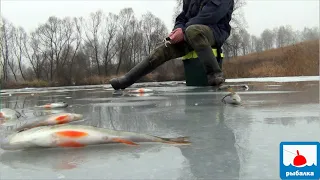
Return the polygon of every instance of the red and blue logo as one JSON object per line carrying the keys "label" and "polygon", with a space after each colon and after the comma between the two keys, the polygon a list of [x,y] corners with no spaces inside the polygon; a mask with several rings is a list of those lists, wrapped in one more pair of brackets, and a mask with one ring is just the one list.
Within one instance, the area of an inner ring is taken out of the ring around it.
{"label": "red and blue logo", "polygon": [[280,178],[283,179],[320,179],[320,165],[319,167],[320,159],[320,142],[281,142],[280,145]]}

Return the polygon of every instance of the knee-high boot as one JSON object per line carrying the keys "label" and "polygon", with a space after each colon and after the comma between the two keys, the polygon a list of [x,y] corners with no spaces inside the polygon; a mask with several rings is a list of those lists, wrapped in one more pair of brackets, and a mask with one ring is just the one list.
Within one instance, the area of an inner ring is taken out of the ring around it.
{"label": "knee-high boot", "polygon": [[212,48],[210,47],[206,47],[196,51],[199,59],[203,64],[208,78],[208,84],[211,86],[217,86],[225,82],[225,80],[223,76],[223,73],[217,60],[217,59],[212,52]]}
{"label": "knee-high boot", "polygon": [[111,79],[109,83],[110,83],[112,87],[116,90],[120,89],[124,89],[130,86],[140,79],[142,77],[153,71],[156,67],[153,67],[150,61],[150,58],[148,57],[139,63],[135,66],[127,73],[123,76],[118,78],[115,78]]}

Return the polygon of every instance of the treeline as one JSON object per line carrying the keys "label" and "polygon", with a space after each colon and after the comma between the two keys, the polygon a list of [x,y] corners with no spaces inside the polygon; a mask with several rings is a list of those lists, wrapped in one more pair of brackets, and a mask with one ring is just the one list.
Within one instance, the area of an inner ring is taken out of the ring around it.
{"label": "treeline", "polygon": [[267,29],[262,32],[260,36],[250,35],[247,30],[242,28],[238,29],[233,29],[231,36],[228,39],[223,48],[225,54],[227,58],[240,56],[256,52],[260,52],[276,48],[284,47],[306,41],[319,39],[319,28],[317,27],[310,28],[306,27],[301,31],[296,31],[290,26],[281,26],[270,30],[272,29]]}
{"label": "treeline", "polygon": [[[90,14],[89,18],[77,17],[72,18],[68,17],[61,19],[53,16],[30,33],[28,33],[21,27],[16,27],[6,19],[2,17],[1,22],[1,66],[2,72],[1,81],[3,85],[7,82],[14,81],[14,82],[40,80],[59,85],[82,84],[90,83],[90,78],[99,77],[104,77],[112,75],[118,75],[122,72],[128,71],[143,58],[149,54],[164,38],[169,33],[163,21],[149,12],[145,14],[139,19],[135,16],[132,8],[126,8],[121,10],[119,14],[114,14],[110,13],[106,14],[100,11]],[[98,83],[106,83],[101,80]]]}
{"label": "treeline", "polygon": [[[61,19],[54,16],[48,18],[46,22],[40,25],[33,31],[28,33],[21,27],[16,27],[8,20],[3,17],[1,19],[1,62],[1,87],[7,87],[13,84],[19,84],[23,86],[34,86],[75,85],[108,83],[109,78],[120,75],[128,71],[151,52],[155,47],[161,43],[171,30],[166,27],[163,21],[149,12],[143,15],[139,18],[136,17],[132,8],[124,8],[118,14],[106,13],[99,11],[92,13],[87,18],[79,17],[68,17]],[[271,30],[266,30],[258,37],[249,34],[244,27],[238,26],[240,23],[239,17],[236,12],[233,21],[233,27],[231,36],[223,47],[226,59],[254,52],[259,52],[273,48],[281,47],[307,40],[319,38],[318,28],[306,28],[301,32],[292,30],[291,26],[284,26]],[[148,75],[149,80],[183,80],[183,69],[181,61],[169,61],[164,65],[157,69],[153,75]],[[237,0],[235,12],[243,5],[241,0]]]}

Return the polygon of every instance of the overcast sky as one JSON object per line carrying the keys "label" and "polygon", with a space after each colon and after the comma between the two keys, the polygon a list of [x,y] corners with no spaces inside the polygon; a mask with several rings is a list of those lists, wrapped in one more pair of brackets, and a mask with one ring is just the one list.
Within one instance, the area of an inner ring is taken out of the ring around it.
{"label": "overcast sky", "polygon": [[[143,14],[150,11],[156,16],[163,20],[170,31],[173,26],[172,20],[175,4],[175,0],[107,0],[91,1],[79,0],[57,0],[53,1],[43,0],[37,0],[33,1],[25,0],[1,0],[1,14],[14,24],[16,26],[21,26],[29,32],[35,29],[39,23],[45,23],[49,16],[65,17],[69,16],[73,17],[78,16],[88,17],[89,13],[101,10],[106,13],[109,12],[118,13],[123,8],[128,7],[132,7],[138,19]],[[308,27],[319,26],[319,0],[247,0],[247,4],[243,9],[244,14],[248,25],[248,31],[252,34],[259,35],[264,29],[277,27],[281,25],[291,25],[295,30],[299,29],[300,30],[306,26]]]}

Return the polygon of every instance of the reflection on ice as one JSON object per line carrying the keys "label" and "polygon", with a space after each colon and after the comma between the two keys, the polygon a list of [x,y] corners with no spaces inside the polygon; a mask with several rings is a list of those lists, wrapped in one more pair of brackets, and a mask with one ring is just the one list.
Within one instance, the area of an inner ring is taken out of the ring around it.
{"label": "reflection on ice", "polygon": [[272,77],[254,78],[245,78],[231,79],[227,79],[226,82],[292,82],[309,81],[318,81],[320,80],[320,76],[294,76],[290,77]]}
{"label": "reflection on ice", "polygon": [[[76,177],[82,179],[99,179],[102,177],[109,179],[126,179],[130,176],[130,179],[176,179],[190,176],[189,167],[187,159],[181,154],[181,150],[177,147],[171,146],[144,144],[136,147],[121,145],[113,145],[91,146],[90,148],[72,149],[58,149],[34,150],[11,152],[5,152],[1,154],[0,159],[1,163],[14,169],[29,169],[28,173],[35,172],[38,178],[51,176],[54,177],[56,172],[60,171],[66,179],[68,179]],[[2,173],[2,178],[6,179],[23,172],[9,170]],[[90,171],[90,176],[86,173]]]}
{"label": "reflection on ice", "polygon": [[105,106],[115,107],[116,106],[141,106],[152,105],[155,103],[153,102],[143,101],[145,102],[118,102],[102,103],[94,103],[94,105]]}
{"label": "reflection on ice", "polygon": [[[230,92],[186,92],[182,93],[166,93],[166,95],[181,95],[179,96],[186,95],[212,95],[216,94],[221,95],[225,95],[229,93]],[[296,93],[299,91],[251,91],[243,92],[239,91],[241,92],[237,92],[237,94],[283,94],[292,93]]]}

